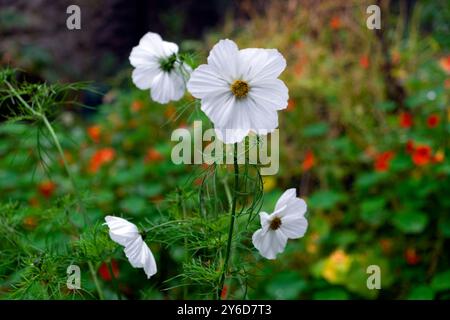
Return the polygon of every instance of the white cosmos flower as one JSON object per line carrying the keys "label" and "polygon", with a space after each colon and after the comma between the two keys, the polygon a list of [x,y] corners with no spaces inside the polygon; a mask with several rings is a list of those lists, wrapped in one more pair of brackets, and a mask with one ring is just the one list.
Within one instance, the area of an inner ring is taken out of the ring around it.
{"label": "white cosmos flower", "polygon": [[131,265],[135,268],[143,268],[148,278],[156,274],[157,270],[156,262],[152,253],[140,234],[137,227],[133,224],[122,218],[111,216],[106,216],[105,221],[109,228],[109,234],[112,240],[125,247],[124,251]]}
{"label": "white cosmos flower", "polygon": [[186,81],[191,69],[188,65],[180,61],[177,55],[178,51],[178,47],[175,43],[163,41],[159,35],[155,33],[149,32],[141,38],[138,46],[134,47],[131,52],[129,59],[131,64],[135,68],[132,74],[132,79],[135,85],[140,89],[150,89],[152,99],[160,103],[165,103],[178,100],[184,95]]}
{"label": "white cosmos flower", "polygon": [[255,247],[264,258],[271,259],[275,259],[277,254],[284,251],[288,239],[294,239],[302,237],[306,231],[308,223],[304,216],[307,210],[307,206],[304,200],[296,197],[296,189],[294,188],[284,192],[277,202],[275,207],[275,211],[270,215],[264,212],[260,212],[261,226],[262,228],[256,231],[253,235],[252,240]]}
{"label": "white cosmos flower", "polygon": [[218,42],[212,49],[205,64],[201,65],[193,72],[187,85],[189,92],[195,97],[201,99],[201,108],[214,124],[217,137],[226,143],[240,142],[251,131],[260,134],[266,134],[273,131],[278,125],[278,119],[277,110],[286,109],[288,101],[288,90],[286,86],[278,77],[286,66],[286,61],[277,49],[248,48],[240,50],[233,41],[226,39]]}

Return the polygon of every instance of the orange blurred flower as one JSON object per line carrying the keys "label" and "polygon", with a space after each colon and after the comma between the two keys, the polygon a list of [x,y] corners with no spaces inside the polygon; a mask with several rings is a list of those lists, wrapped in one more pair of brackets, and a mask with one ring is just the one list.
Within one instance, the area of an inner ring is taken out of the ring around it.
{"label": "orange blurred flower", "polygon": [[142,109],[143,105],[143,102],[139,100],[134,100],[131,105],[131,110],[134,112],[138,112]]}
{"label": "orange blurred flower", "polygon": [[228,286],[226,285],[224,285],[221,292],[221,299],[224,300],[226,299],[228,291]]}
{"label": "orange blurred flower", "polygon": [[442,57],[439,61],[439,63],[441,67],[445,72],[450,73],[450,55],[446,56],[448,57]]}
{"label": "orange blurred flower", "polygon": [[411,265],[415,265],[419,263],[421,259],[420,260],[420,256],[417,253],[415,248],[407,248],[404,253],[407,264]]}
{"label": "orange blurred flower", "polygon": [[56,186],[56,185],[54,182],[50,181],[45,181],[41,183],[40,183],[38,187],[40,194],[46,198],[50,198],[53,194],[55,190]]}
{"label": "orange blurred flower", "polygon": [[341,21],[339,16],[333,16],[330,21],[330,27],[334,30],[340,29],[341,27]]}
{"label": "orange blurred flower", "polygon": [[111,148],[107,147],[108,148],[103,148],[99,150],[94,153],[90,160],[89,168],[89,172],[93,173],[97,172],[102,165],[111,162],[115,157],[115,150]]}
{"label": "orange blurred flower", "polygon": [[36,217],[30,216],[23,218],[23,224],[24,228],[28,230],[32,230],[36,228],[38,224]]}
{"label": "orange blurred flower", "polygon": [[288,101],[288,105],[286,111],[293,111],[295,109],[296,103],[294,99],[289,99]]}
{"label": "orange blurred flower", "polygon": [[315,159],[314,153],[310,150],[309,149],[306,153],[305,158],[302,163],[302,167],[303,171],[307,171],[311,169],[315,164],[316,160]]}
{"label": "orange blurred flower", "polygon": [[375,171],[380,172],[384,172],[388,170],[390,166],[390,162],[396,154],[392,151],[386,151],[376,156],[374,165]]}
{"label": "orange blurred flower", "polygon": [[399,123],[400,127],[405,128],[410,128],[413,124],[413,118],[411,114],[407,112],[401,112],[399,116]]}
{"label": "orange blurred flower", "polygon": [[412,155],[412,162],[418,166],[422,166],[427,164],[431,161],[432,157],[431,147],[430,147],[426,145],[419,145],[414,148],[414,151]]}
{"label": "orange blurred flower", "polygon": [[440,163],[444,161],[445,157],[445,153],[441,150],[437,151],[433,157],[433,162],[438,163]]}
{"label": "orange blurred flower", "polygon": [[157,150],[153,148],[150,148],[149,150],[148,148],[144,161],[147,163],[153,162],[160,161],[164,159],[163,155]]}
{"label": "orange blurred flower", "polygon": [[91,138],[93,142],[98,143],[100,142],[101,132],[101,127],[98,125],[92,125],[94,126],[90,126],[87,130],[87,133],[90,138]]}
{"label": "orange blurred flower", "polygon": [[427,126],[430,128],[434,128],[439,125],[440,119],[439,115],[435,114],[431,114],[427,119]]}
{"label": "orange blurred flower", "polygon": [[382,250],[384,254],[389,254],[392,250],[393,245],[392,240],[385,238],[384,238],[379,241]]}
{"label": "orange blurred flower", "polygon": [[110,265],[109,265],[105,262],[103,262],[100,266],[98,270],[99,273],[101,278],[106,281],[110,281],[112,280],[112,276],[110,271],[111,269],[115,279],[117,279],[119,275],[119,269],[118,264],[116,260],[112,259]]}
{"label": "orange blurred flower", "polygon": [[369,57],[366,55],[364,55],[360,57],[359,63],[362,68],[367,69],[368,69],[370,64]]}
{"label": "orange blurred flower", "polygon": [[450,79],[446,79],[444,82],[444,86],[446,89],[450,89]]}
{"label": "orange blurred flower", "polygon": [[168,119],[174,119],[176,113],[176,109],[173,104],[169,104],[166,108],[164,112],[165,117]]}

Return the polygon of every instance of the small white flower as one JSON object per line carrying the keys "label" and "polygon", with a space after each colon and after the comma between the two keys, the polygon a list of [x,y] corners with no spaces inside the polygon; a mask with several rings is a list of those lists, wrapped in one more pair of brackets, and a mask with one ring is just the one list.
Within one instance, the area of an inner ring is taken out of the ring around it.
{"label": "small white flower", "polygon": [[106,216],[105,221],[109,228],[109,234],[112,240],[125,247],[124,251],[131,265],[135,268],[143,268],[148,278],[156,274],[157,270],[156,262],[152,253],[140,234],[137,227],[133,224],[122,218],[111,216]]}
{"label": "small white flower", "polygon": [[132,79],[135,85],[140,89],[151,89],[151,96],[154,101],[161,103],[165,103],[178,100],[184,95],[186,84],[186,78],[192,70],[187,64],[180,61],[177,56],[178,51],[178,47],[175,43],[163,41],[159,35],[155,33],[149,32],[141,38],[138,46],[134,47],[131,52],[129,59],[131,64],[135,68],[132,74]]}
{"label": "small white flower", "polygon": [[273,131],[278,125],[278,119],[277,110],[286,109],[288,101],[288,90],[285,84],[277,78],[286,67],[286,62],[282,55],[275,49],[269,49],[251,48],[239,50],[237,46],[233,41],[226,39],[218,42],[212,49],[207,59],[208,63],[199,66],[192,74],[186,87],[194,97],[201,99],[201,108],[214,124],[217,137],[226,143],[233,143],[242,141],[249,132],[253,131],[258,134],[266,134]]}
{"label": "small white flower", "polygon": [[261,226],[262,228],[256,231],[253,235],[252,240],[255,247],[260,253],[264,257],[268,259],[275,259],[277,254],[284,251],[288,239],[296,239],[302,237],[305,233],[307,229],[308,223],[304,216],[307,210],[307,206],[304,200],[296,197],[296,189],[294,188],[284,192],[277,202],[275,207],[275,211],[270,215],[264,212],[260,212]]}

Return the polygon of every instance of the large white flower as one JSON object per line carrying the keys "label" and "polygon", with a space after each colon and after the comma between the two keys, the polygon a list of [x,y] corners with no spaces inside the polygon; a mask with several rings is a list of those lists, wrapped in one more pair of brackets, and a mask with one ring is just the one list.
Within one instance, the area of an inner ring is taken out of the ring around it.
{"label": "large white flower", "polygon": [[177,59],[178,47],[175,43],[163,41],[159,35],[155,33],[149,32],[141,38],[138,46],[134,47],[131,52],[129,59],[131,64],[135,68],[132,74],[132,79],[135,85],[141,89],[151,89],[151,96],[153,100],[162,103],[179,100],[184,94],[186,86],[186,79],[191,71],[191,67]]}
{"label": "large white flower", "polygon": [[157,270],[156,262],[152,253],[140,234],[137,227],[133,224],[122,218],[111,216],[106,216],[105,221],[109,228],[109,234],[112,240],[125,247],[124,251],[131,265],[135,268],[143,268],[148,278],[156,274]]}
{"label": "large white flower", "polygon": [[278,118],[277,111],[287,107],[288,97],[288,90],[285,84],[277,78],[286,67],[286,62],[282,55],[275,49],[269,49],[251,48],[239,50],[237,46],[233,41],[226,39],[218,42],[212,49],[207,59],[208,63],[201,65],[193,72],[187,85],[188,90],[195,97],[201,99],[201,108],[214,124],[217,136],[226,143],[240,142],[251,131],[260,134],[266,134],[273,131],[278,125]]}
{"label": "large white flower", "polygon": [[288,239],[296,239],[302,237],[305,233],[307,229],[308,223],[304,216],[307,210],[307,206],[304,200],[296,197],[296,189],[294,188],[284,192],[277,202],[275,207],[275,211],[270,215],[264,212],[260,212],[261,226],[262,228],[256,231],[253,235],[252,240],[255,247],[260,253],[264,257],[268,259],[275,259],[277,254],[284,251]]}

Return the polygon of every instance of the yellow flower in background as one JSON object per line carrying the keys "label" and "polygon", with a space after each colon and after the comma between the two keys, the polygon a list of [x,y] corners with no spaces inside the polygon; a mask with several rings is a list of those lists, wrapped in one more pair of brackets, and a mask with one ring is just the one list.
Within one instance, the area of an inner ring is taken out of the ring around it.
{"label": "yellow flower in background", "polygon": [[335,251],[326,259],[322,273],[322,275],[325,279],[331,283],[335,283],[335,284],[343,282],[350,268],[352,260],[350,256],[345,253],[341,248]]}
{"label": "yellow flower in background", "polygon": [[276,178],[273,176],[265,176],[261,179],[263,180],[263,184],[264,192],[269,192],[275,188],[276,186]]}

